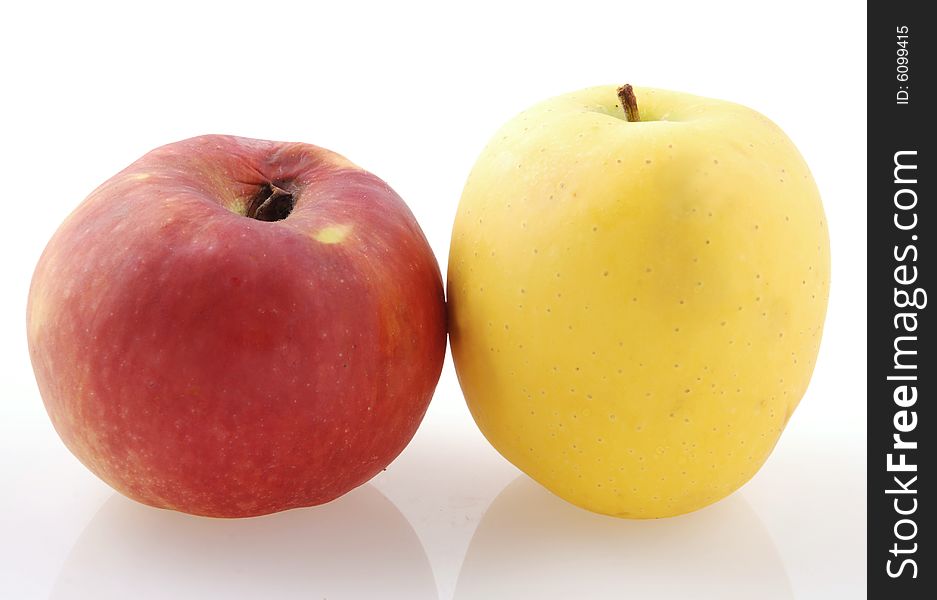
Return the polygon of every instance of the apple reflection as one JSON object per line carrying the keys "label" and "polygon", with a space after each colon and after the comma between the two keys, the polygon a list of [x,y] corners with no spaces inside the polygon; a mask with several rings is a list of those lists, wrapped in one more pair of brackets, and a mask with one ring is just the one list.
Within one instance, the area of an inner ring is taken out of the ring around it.
{"label": "apple reflection", "polygon": [[661,520],[629,521],[595,514],[575,507],[553,495],[524,475],[511,482],[490,505],[472,539],[456,585],[456,600],[511,598],[616,598],[767,599],[793,598],[792,590],[780,556],[766,528],[740,493],[707,508],[684,516]]}
{"label": "apple reflection", "polygon": [[197,517],[143,506],[116,494],[106,501],[79,538],[61,570],[51,598],[149,599],[264,598],[381,598],[434,599],[438,597],[435,581],[425,552],[410,523],[396,507],[372,485],[367,484],[326,505],[248,519],[226,520]]}

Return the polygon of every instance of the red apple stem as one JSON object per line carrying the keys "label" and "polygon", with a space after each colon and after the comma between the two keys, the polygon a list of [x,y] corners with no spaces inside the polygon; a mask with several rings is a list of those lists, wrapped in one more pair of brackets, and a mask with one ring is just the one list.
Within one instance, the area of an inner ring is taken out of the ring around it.
{"label": "red apple stem", "polygon": [[265,183],[251,201],[246,212],[247,217],[263,221],[277,221],[286,218],[292,210],[294,205],[294,199],[292,194],[272,183]]}
{"label": "red apple stem", "polygon": [[639,122],[640,119],[637,102],[632,85],[626,84],[617,89],[618,97],[624,110],[627,122]]}

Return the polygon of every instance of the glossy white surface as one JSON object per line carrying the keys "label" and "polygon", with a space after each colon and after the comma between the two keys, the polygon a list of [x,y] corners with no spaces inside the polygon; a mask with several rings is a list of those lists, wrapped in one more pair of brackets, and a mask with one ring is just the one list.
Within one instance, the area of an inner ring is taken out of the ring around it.
{"label": "glossy white surface", "polygon": [[[329,505],[240,521],[204,519],[145,507],[119,496],[89,474],[60,445],[49,427],[36,427],[33,443],[18,443],[19,465],[4,465],[10,492],[0,499],[4,585],[13,598],[126,598],[130,590],[138,598],[321,598],[532,598],[609,597],[745,599],[859,597],[864,591],[865,532],[864,465],[854,449],[803,426],[802,416],[813,412],[805,405],[764,469],[743,490],[712,506],[684,517],[654,521],[627,521],[591,514],[561,501],[502,460],[465,419],[450,419],[434,410],[413,443],[389,469],[371,482]],[[440,403],[461,401],[451,395],[436,398]],[[451,376],[444,388],[455,392]]]}
{"label": "glossy white surface", "polygon": [[[770,10],[751,2],[558,3],[555,10],[542,3],[475,2],[447,10],[442,4],[268,3],[201,5],[168,1],[152,5],[4,4],[0,11],[0,75],[5,91],[0,112],[0,171],[5,189],[0,258],[0,598],[443,598],[854,598],[865,594],[865,18],[863,7],[831,2],[786,2]],[[450,361],[418,435],[396,462],[369,484],[326,506],[241,521],[205,520],[140,506],[116,494],[82,467],[62,446],[43,411],[26,353],[24,314],[29,277],[45,243],[59,223],[89,191],[151,147],[206,132],[309,141],[339,151],[387,180],[412,207],[444,268],[452,219],[465,176],[486,140],[503,121],[540,98],[625,77],[630,82],[732,99],[768,114],[793,138],[812,168],[826,205],[833,246],[833,283],[829,316],[814,381],[768,463],[739,493],[698,513],[663,521],[631,522],[594,515],[565,504],[523,476],[485,443],[466,410]]]}

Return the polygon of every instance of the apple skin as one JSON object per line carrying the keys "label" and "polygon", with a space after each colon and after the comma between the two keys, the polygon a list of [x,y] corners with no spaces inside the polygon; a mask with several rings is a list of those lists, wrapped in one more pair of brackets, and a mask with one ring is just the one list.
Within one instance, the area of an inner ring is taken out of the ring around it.
{"label": "apple skin", "polygon": [[[71,452],[94,473],[125,496],[153,506],[213,517],[245,517],[327,502],[362,484],[387,466],[411,440],[426,410],[442,368],[446,341],[445,301],[438,264],[416,220],[399,196],[383,181],[333,152],[311,145],[209,135],[170,144],[150,152],[95,190],[61,225],[42,254],[32,280],[27,310],[28,348],[40,391],[53,425]],[[285,219],[268,222],[244,216],[270,183],[292,194],[294,206]]]}
{"label": "apple skin", "polygon": [[627,121],[614,86],[600,86],[549,99],[518,115],[497,132],[476,162],[463,191],[453,231],[449,262],[450,338],[454,363],[468,405],[483,434],[508,460],[562,498],[593,511],[625,518],[658,518],[690,512],[725,497],[752,477],[766,460],[807,388],[817,356],[826,310],[830,276],[829,238],[819,193],[805,161],[785,134],[763,115],[737,104],[669,91],[635,87],[640,122]]}

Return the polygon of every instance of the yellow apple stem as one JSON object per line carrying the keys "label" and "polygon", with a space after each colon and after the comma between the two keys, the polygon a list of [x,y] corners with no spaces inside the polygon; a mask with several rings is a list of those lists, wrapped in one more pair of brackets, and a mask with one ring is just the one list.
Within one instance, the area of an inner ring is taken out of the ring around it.
{"label": "yellow apple stem", "polygon": [[626,120],[629,122],[639,122],[640,120],[636,97],[634,93],[633,88],[630,84],[626,84],[618,88],[617,92],[626,116]]}

